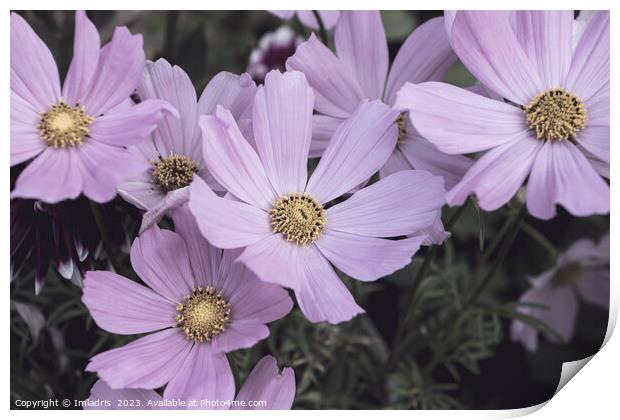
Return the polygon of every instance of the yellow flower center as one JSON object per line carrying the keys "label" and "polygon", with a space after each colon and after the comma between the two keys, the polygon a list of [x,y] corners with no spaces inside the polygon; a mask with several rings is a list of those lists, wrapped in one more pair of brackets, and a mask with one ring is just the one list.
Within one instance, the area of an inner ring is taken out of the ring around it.
{"label": "yellow flower center", "polygon": [[403,112],[399,114],[397,118],[396,123],[398,127],[398,136],[397,145],[401,145],[405,142],[407,134],[407,114]]}
{"label": "yellow flower center", "polygon": [[322,205],[316,200],[307,194],[298,194],[294,193],[279,198],[273,203],[273,207],[269,211],[273,232],[277,233],[281,233],[285,236],[287,241],[294,242],[299,245],[303,245],[314,242],[318,238],[322,232],[326,222],[325,211]]}
{"label": "yellow flower center", "polygon": [[573,285],[577,283],[583,273],[583,268],[580,262],[572,262],[560,268],[559,268],[552,278],[551,282],[554,287],[565,287]]}
{"label": "yellow flower center", "polygon": [[70,106],[61,99],[58,103],[52,105],[50,110],[42,114],[39,125],[37,127],[43,140],[51,147],[58,148],[72,147],[81,144],[83,139],[89,132],[89,128],[94,118],[86,114],[84,107],[80,106],[79,103],[75,106]]}
{"label": "yellow flower center", "polygon": [[167,157],[160,157],[158,161],[153,164],[152,178],[157,185],[163,190],[167,192],[182,188],[190,185],[193,179],[193,175],[198,172],[199,167],[198,163],[185,156],[173,154]]}
{"label": "yellow flower center", "polygon": [[587,121],[587,113],[584,104],[580,98],[561,88],[557,88],[544,91],[540,93],[524,108],[530,128],[535,129],[537,138],[551,141],[555,140],[559,141],[571,139],[576,139],[578,132],[585,128]]}
{"label": "yellow flower center", "polygon": [[188,340],[198,343],[210,340],[224,331],[230,318],[230,305],[213,287],[209,286],[205,288],[199,287],[194,289],[191,294],[185,298],[184,302],[176,307],[178,314],[176,318],[177,324],[184,332]]}

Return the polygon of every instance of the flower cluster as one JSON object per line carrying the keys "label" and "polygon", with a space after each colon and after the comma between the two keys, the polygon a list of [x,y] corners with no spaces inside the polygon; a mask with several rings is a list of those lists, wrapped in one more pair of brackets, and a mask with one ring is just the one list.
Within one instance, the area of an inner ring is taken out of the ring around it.
{"label": "flower cluster", "polygon": [[[228,401],[233,408],[290,409],[296,392],[293,369],[279,370],[275,357],[263,356],[237,393],[228,353],[251,348],[271,334],[267,324],[287,316],[296,304],[309,323],[343,324],[366,311],[349,287],[351,281],[374,282],[405,268],[423,246],[440,247],[450,236],[453,223],[441,219],[444,205],[464,208],[470,201],[485,211],[522,205],[512,225],[517,232],[526,213],[542,221],[556,217],[558,204],[574,217],[609,214],[609,12],[584,14],[575,20],[573,11],[451,12],[424,22],[407,37],[391,62],[385,29],[379,11],[271,11],[285,20],[294,18],[320,34],[299,40],[289,28],[275,64],[269,64],[267,38],[251,57],[250,74],[217,73],[198,96],[187,72],[163,58],[147,62],[140,37],[119,26],[103,47],[97,29],[84,12],[75,13],[74,54],[62,85],[53,54],[19,14],[11,13],[11,165],[19,171],[11,195],[14,272],[23,268],[33,224],[18,215],[90,202],[95,210],[119,196],[141,212],[138,237],[129,237],[131,269],[120,271],[112,259],[104,270],[78,264],[90,254],[113,256],[108,237],[81,233],[93,229],[90,219],[83,228],[70,216],[64,218],[62,248],[55,255],[57,268],[67,278],[84,275],[81,301],[98,327],[114,335],[141,335],[127,344],[95,354],[84,370],[98,375],[84,408],[123,408],[116,401],[136,400],[136,408],[210,408],[190,401]],[[609,243],[583,239],[559,257],[554,268],[531,280],[532,288],[521,297],[520,318],[512,322],[512,337],[533,351],[537,348],[538,332],[522,319],[538,318],[567,342],[573,335],[578,296],[601,307],[609,304]],[[442,81],[458,59],[478,81],[465,89]],[[37,293],[47,272],[49,256],[37,271]],[[410,327],[405,316],[396,339]],[[252,401],[266,401],[264,406],[251,407]]]}

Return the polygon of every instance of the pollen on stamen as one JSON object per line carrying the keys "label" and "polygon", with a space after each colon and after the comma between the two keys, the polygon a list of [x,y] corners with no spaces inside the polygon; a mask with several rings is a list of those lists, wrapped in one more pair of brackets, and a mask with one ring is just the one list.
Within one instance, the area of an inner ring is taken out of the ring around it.
{"label": "pollen on stamen", "polygon": [[227,324],[230,319],[231,306],[211,285],[205,288],[201,287],[195,288],[190,295],[185,297],[184,301],[176,307],[178,314],[176,318],[177,326],[181,328],[185,334],[187,339],[199,343],[210,340],[225,331]]}
{"label": "pollen on stamen", "polygon": [[398,136],[397,145],[401,145],[405,142],[407,134],[407,115],[404,111],[403,113],[400,113],[396,120],[396,122],[398,129]]}
{"label": "pollen on stamen", "polygon": [[198,172],[199,168],[199,164],[186,156],[174,154],[166,157],[159,157],[159,160],[153,163],[152,178],[156,185],[158,185],[163,191],[168,192],[190,185],[193,179],[194,174]]}
{"label": "pollen on stamen", "polygon": [[41,138],[45,141],[47,145],[56,148],[63,148],[76,146],[81,144],[85,136],[89,134],[90,124],[93,122],[94,118],[86,114],[84,107],[77,103],[76,106],[67,105],[61,97],[58,103],[52,105],[49,111],[42,114],[40,121],[37,127],[40,133]]}
{"label": "pollen on stamen", "polygon": [[575,261],[568,264],[558,269],[552,278],[551,283],[553,287],[566,287],[571,286],[577,283],[583,273],[583,265],[579,262]]}
{"label": "pollen on stamen", "polygon": [[273,203],[273,207],[269,211],[273,232],[283,234],[287,241],[294,242],[299,245],[304,245],[314,242],[321,234],[326,223],[325,211],[322,205],[316,200],[308,194],[299,194],[295,193],[280,197]]}
{"label": "pollen on stamen", "polygon": [[561,88],[557,88],[544,91],[540,93],[524,108],[530,128],[534,129],[538,139],[554,141],[561,141],[571,139],[576,139],[579,132],[586,127],[587,121],[587,114],[585,106],[582,100],[575,95]]}

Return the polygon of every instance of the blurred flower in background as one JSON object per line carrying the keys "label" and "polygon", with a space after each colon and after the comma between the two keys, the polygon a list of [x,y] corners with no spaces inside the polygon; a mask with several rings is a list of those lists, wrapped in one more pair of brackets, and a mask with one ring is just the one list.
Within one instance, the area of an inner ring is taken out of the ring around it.
{"label": "blurred flower in background", "polygon": [[[309,10],[301,10],[297,11],[291,10],[271,10],[269,12],[285,20],[289,20],[296,16],[303,25],[315,30],[320,29],[320,25],[315,15],[315,11]],[[320,11],[316,11],[322,21],[324,28],[328,30],[335,26],[340,16],[340,11],[336,10],[322,10]]]}
{"label": "blurred flower in background", "polygon": [[263,83],[265,75],[271,70],[275,69],[285,71],[285,64],[287,59],[295,53],[298,44],[302,42],[303,38],[299,36],[288,26],[281,26],[277,30],[264,34],[260,39],[257,47],[253,49],[250,55],[247,71],[257,83]]}
{"label": "blurred flower in background", "polygon": [[[609,307],[610,293],[610,248],[609,235],[607,235],[597,244],[588,239],[579,240],[568,249],[565,253],[558,257],[555,267],[530,280],[532,288],[522,295],[520,302],[542,305],[544,307],[530,306],[523,306],[518,309],[523,313],[539,319],[544,322],[560,336],[556,337],[547,334],[545,338],[556,341],[560,337],[566,344],[573,338],[579,303],[579,298],[588,303],[605,308]],[[538,331],[518,320],[514,320],[511,327],[511,336],[513,340],[521,342],[529,351],[536,351],[538,347]]]}

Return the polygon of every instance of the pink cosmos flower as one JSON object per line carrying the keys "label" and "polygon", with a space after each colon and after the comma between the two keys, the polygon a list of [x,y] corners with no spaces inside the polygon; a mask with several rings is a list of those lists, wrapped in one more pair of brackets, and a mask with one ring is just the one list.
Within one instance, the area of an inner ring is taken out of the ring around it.
{"label": "pink cosmos flower", "polygon": [[[293,403],[296,389],[294,371],[290,368],[286,368],[279,372],[276,359],[271,356],[265,356],[257,364],[250,373],[241,388],[234,401],[227,400],[231,405],[218,407],[225,408],[251,410],[255,409],[286,410],[290,409]],[[91,389],[90,396],[85,402],[84,409],[163,409],[186,408],[208,409],[213,407],[206,404],[202,404],[201,400],[217,403],[208,395],[204,395],[196,401],[196,405],[192,407],[183,406],[179,407],[179,401],[167,401],[154,390],[138,389],[112,389],[103,380],[98,380]],[[134,401],[133,406],[118,405],[118,400],[125,401]],[[104,406],[107,401],[111,406]],[[266,405],[260,405],[256,403],[263,403]]]}
{"label": "pink cosmos flower", "polygon": [[155,389],[167,384],[164,394],[165,399],[185,399],[202,398],[206,395],[213,399],[229,400],[234,398],[235,387],[232,373],[225,353],[241,348],[248,348],[269,335],[269,330],[264,324],[283,317],[292,309],[292,302],[286,291],[275,285],[263,283],[241,264],[234,263],[240,252],[219,250],[204,241],[186,205],[171,211],[177,233],[161,229],[155,225],[140,235],[133,243],[130,256],[133,268],[146,286],[111,272],[95,271],[87,272],[83,293],[83,301],[97,325],[109,332],[119,334],[149,334],[122,347],[101,353],[92,358],[85,370],[97,373],[111,388],[134,388]]}
{"label": "pink cosmos flower", "polygon": [[96,28],[83,11],[77,11],[75,21],[74,55],[61,91],[58,71],[50,51],[21,16],[11,13],[11,166],[33,159],[18,177],[12,197],[33,198],[52,203],[75,198],[82,193],[93,201],[104,202],[111,200],[116,194],[117,182],[144,169],[140,163],[134,161],[126,146],[142,142],[155,128],[164,110],[170,110],[163,101],[149,100],[133,107],[129,98],[138,84],[145,61],[141,35],[133,35],[124,27],[116,27],[111,41],[102,48]]}
{"label": "pink cosmos flower", "polygon": [[202,158],[202,140],[198,124],[198,115],[214,113],[217,103],[229,108],[235,117],[241,120],[249,118],[249,111],[256,87],[248,74],[238,76],[228,72],[220,72],[209,82],[198,101],[193,84],[185,72],[179,66],[171,66],[164,58],[147,64],[137,92],[142,100],[155,99],[165,100],[178,111],[179,117],[169,116],[165,117],[149,139],[134,147],[135,159],[144,170],[119,185],[119,193],[125,200],[148,212],[143,217],[142,230],[146,229],[159,220],[170,208],[178,206],[186,202],[189,194],[188,186],[195,175],[202,177],[215,191],[222,191],[222,187],[212,178]]}
{"label": "pink cosmos flower", "polygon": [[[285,20],[290,20],[296,15],[300,22],[304,25],[312,29],[317,30],[319,29],[319,24],[312,10],[271,10],[268,12]],[[328,30],[334,27],[338,21],[341,12],[337,10],[319,10],[318,13],[326,29]]]}
{"label": "pink cosmos flower", "polygon": [[470,193],[476,193],[481,208],[492,212],[512,198],[527,178],[526,202],[530,214],[542,219],[550,219],[556,215],[556,204],[560,204],[575,216],[609,213],[609,186],[599,175],[609,177],[609,12],[599,12],[588,21],[573,52],[573,11],[464,12],[457,13],[452,26],[452,45],[462,61],[484,86],[504,100],[491,99],[442,83],[407,84],[398,94],[397,105],[407,108],[417,130],[441,150],[452,155],[486,151],[458,184],[449,191],[447,200],[450,205],[460,205]]}
{"label": "pink cosmos flower", "polygon": [[[578,307],[578,295],[586,302],[605,308],[609,307],[610,291],[610,275],[609,266],[610,260],[609,237],[608,235],[597,244],[588,239],[583,239],[576,242],[563,254],[558,259],[555,267],[531,279],[532,288],[522,295],[519,301],[543,305],[548,308],[522,307],[518,309],[523,313],[541,320],[557,332],[564,342],[570,342],[573,336]],[[538,334],[537,330],[520,321],[513,321],[511,328],[511,338],[515,341],[519,341],[530,351],[535,351],[538,347]]]}
{"label": "pink cosmos flower", "polygon": [[437,218],[444,201],[443,179],[427,172],[410,170],[398,172],[356,192],[349,198],[336,204],[335,200],[369,178],[384,165],[395,147],[397,126],[393,123],[399,113],[379,101],[365,102],[337,129],[315,170],[308,180],[307,164],[312,132],[313,92],[302,73],[272,71],[266,75],[265,85],[259,88],[254,101],[252,119],[255,150],[244,138],[230,112],[219,106],[215,116],[201,116],[204,158],[216,180],[230,192],[230,199],[217,197],[200,178],[190,185],[189,206],[203,235],[213,244],[221,248],[245,248],[238,259],[264,280],[292,288],[303,312],[311,322],[327,321],[334,323],[345,321],[362,312],[329,263],[354,278],[364,281],[374,281],[408,264],[427,235],[398,240],[383,239],[413,234],[429,227]]}
{"label": "pink cosmos flower", "polygon": [[[419,27],[409,36],[400,49],[389,72],[389,56],[385,32],[379,11],[343,11],[335,30],[336,55],[314,36],[299,46],[296,52],[287,62],[287,68],[304,72],[317,97],[315,108],[321,115],[315,116],[311,155],[320,156],[337,127],[350,116],[364,99],[379,99],[393,107],[397,91],[407,82],[417,83],[432,80],[441,80],[455,59],[446,36],[442,17],[432,19]],[[381,177],[406,169],[422,169],[444,177],[447,189],[453,187],[472,164],[467,157],[443,154],[416,132],[405,114],[400,114],[398,118],[397,145],[389,159],[381,170]]]}

